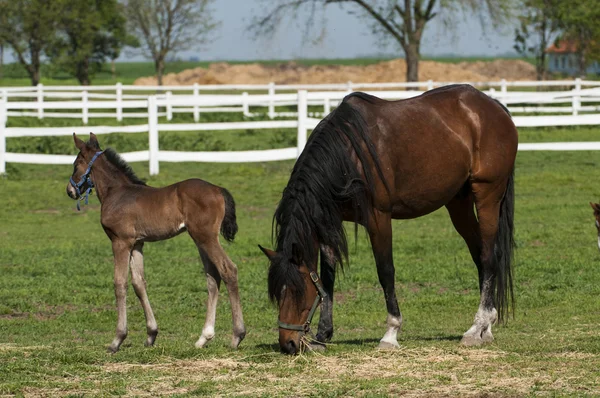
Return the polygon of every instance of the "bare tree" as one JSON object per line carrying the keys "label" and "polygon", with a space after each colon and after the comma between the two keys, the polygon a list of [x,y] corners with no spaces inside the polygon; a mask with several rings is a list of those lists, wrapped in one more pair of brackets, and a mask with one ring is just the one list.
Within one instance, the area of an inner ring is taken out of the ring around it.
{"label": "bare tree", "polygon": [[143,54],[154,61],[158,84],[162,86],[162,80],[165,68],[165,62],[168,55],[172,56],[176,53],[205,43],[210,39],[212,34],[219,24],[214,21],[210,7],[214,0],[126,0],[125,5],[126,13],[130,27],[130,32],[136,36],[142,44]]}
{"label": "bare tree", "polygon": [[3,79],[4,75],[3,73],[4,63],[4,43],[0,41],[0,79]]}
{"label": "bare tree", "polygon": [[423,36],[427,23],[440,14],[449,28],[451,24],[451,16],[455,16],[462,11],[471,11],[478,14],[484,22],[484,16],[489,15],[493,25],[497,27],[510,18],[510,13],[512,6],[513,0],[263,0],[268,11],[265,15],[256,17],[251,27],[257,35],[264,35],[271,34],[287,16],[296,17],[301,9],[307,8],[310,13],[309,24],[319,10],[323,11],[326,7],[335,4],[348,4],[347,13],[360,12],[370,22],[373,31],[397,42],[404,52],[407,66],[406,80],[410,82],[418,81],[418,68],[420,56],[420,48]]}

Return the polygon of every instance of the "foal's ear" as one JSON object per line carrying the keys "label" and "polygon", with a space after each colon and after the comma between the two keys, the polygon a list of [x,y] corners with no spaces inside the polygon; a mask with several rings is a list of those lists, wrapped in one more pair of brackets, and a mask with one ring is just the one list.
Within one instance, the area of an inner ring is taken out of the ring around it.
{"label": "foal's ear", "polygon": [[80,150],[81,152],[85,146],[85,142],[77,137],[76,133],[73,133],[73,137],[76,148]]}
{"label": "foal's ear", "polygon": [[90,136],[89,143],[92,147],[96,149],[100,149],[100,147],[99,143],[95,134],[90,132]]}
{"label": "foal's ear", "polygon": [[267,259],[271,260],[276,256],[276,252],[272,250],[265,248],[260,245],[257,246],[261,249],[261,251],[269,258]]}
{"label": "foal's ear", "polygon": [[590,202],[590,205],[595,212],[600,212],[600,204],[596,203]]}

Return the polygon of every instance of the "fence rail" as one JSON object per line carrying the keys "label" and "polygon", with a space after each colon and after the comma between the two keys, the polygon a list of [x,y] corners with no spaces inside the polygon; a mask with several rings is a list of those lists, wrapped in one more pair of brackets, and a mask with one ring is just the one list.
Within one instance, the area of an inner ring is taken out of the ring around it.
{"label": "fence rail", "polygon": [[[42,164],[72,164],[75,156],[67,155],[28,154],[6,152],[6,139],[30,136],[65,136],[74,133],[87,133],[91,130],[97,134],[124,133],[148,133],[148,150],[122,154],[127,162],[148,161],[151,175],[159,174],[159,162],[257,162],[295,159],[302,151],[306,143],[308,130],[312,130],[321,120],[312,117],[308,110],[310,104],[322,103],[327,114],[347,93],[337,91],[311,92],[301,90],[294,94],[280,94],[188,96],[151,96],[146,100],[122,101],[120,110],[144,108],[148,124],[125,126],[111,126],[36,128],[6,127],[7,118],[15,111],[30,110],[45,110],[56,105],[59,109],[78,110],[85,106],[84,112],[97,105],[106,109],[119,103],[108,101],[24,102],[0,101],[0,173],[6,173],[6,162]],[[278,129],[296,129],[297,143],[296,147],[250,151],[196,152],[160,151],[158,134],[178,131],[208,131],[254,129]],[[194,111],[202,107],[216,108],[223,107],[242,108],[247,113],[251,107],[285,102],[295,105],[297,109],[293,114],[294,120],[276,120],[209,123],[159,123],[160,109],[174,110],[178,105]],[[600,114],[575,114],[568,115],[516,116],[513,119],[517,127],[600,125]],[[600,150],[600,142],[572,142],[568,143],[531,143],[519,145],[519,150]],[[597,88],[576,92],[556,92],[553,100],[563,99],[569,101],[591,98],[599,94]],[[377,96],[397,99],[417,95],[419,92],[395,91],[370,92]],[[512,101],[507,96],[500,100]],[[573,108],[580,110],[581,106]]]}

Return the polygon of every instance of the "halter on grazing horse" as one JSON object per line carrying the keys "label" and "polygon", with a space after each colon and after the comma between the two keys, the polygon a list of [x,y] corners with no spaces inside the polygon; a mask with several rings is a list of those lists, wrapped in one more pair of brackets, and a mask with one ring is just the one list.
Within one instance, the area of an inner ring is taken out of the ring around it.
{"label": "halter on grazing horse", "polygon": [[[333,333],[332,308],[336,264],[343,265],[347,258],[348,247],[342,221],[351,221],[365,226],[369,235],[380,281],[387,306],[387,331],[379,343],[382,348],[398,347],[397,334],[402,324],[402,316],[396,299],[393,257],[391,220],[417,218],[445,206],[457,231],[465,241],[479,272],[480,302],[473,325],[463,336],[462,344],[475,345],[493,341],[491,325],[506,316],[512,295],[513,208],[514,204],[513,173],[518,137],[509,113],[501,104],[468,85],[452,85],[433,90],[415,98],[398,101],[387,101],[362,93],[352,93],[315,128],[295,166],[274,216],[276,239],[276,251],[261,248],[270,260],[268,282],[269,296],[279,304],[279,344],[283,352],[294,354],[301,350],[301,336],[308,331],[315,306],[323,299],[317,337],[319,342],[329,342]],[[322,278],[316,277],[319,252]]]}
{"label": "halter on grazing horse", "polygon": [[101,223],[112,244],[114,256],[114,283],[118,314],[116,336],[108,349],[111,353],[117,351],[127,335],[126,301],[128,270],[131,269],[132,283],[144,311],[147,329],[147,346],[153,345],[158,333],[157,325],[147,296],[143,262],[143,247],[145,242],[165,240],[187,231],[197,245],[206,272],[208,287],[208,306],[205,324],[196,346],[201,348],[214,337],[214,330],[218,295],[221,279],[226,283],[230,299],[233,322],[233,334],[231,345],[235,349],[246,335],[238,290],[237,267],[229,258],[219,243],[219,231],[228,242],[233,240],[238,229],[233,198],[227,190],[199,179],[188,179],[163,188],[150,187],[136,177],[132,170],[116,152],[109,148],[102,151],[95,135],[91,133],[89,142],[85,143],[74,134],[75,145],[80,151],[74,163],[74,171],[67,188],[67,195],[79,202],[84,195],[87,205],[87,197],[94,186],[101,204]]}

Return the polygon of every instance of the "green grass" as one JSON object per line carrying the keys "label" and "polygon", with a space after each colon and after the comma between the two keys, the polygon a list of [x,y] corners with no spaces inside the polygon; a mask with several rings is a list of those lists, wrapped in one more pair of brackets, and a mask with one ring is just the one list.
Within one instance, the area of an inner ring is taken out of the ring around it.
{"label": "green grass", "polygon": [[[147,290],[161,330],[154,348],[144,348],[145,330],[142,310],[131,288],[128,297],[129,336],[116,356],[104,352],[114,333],[116,315],[112,285],[112,256],[110,244],[99,223],[100,207],[95,197],[79,213],[64,192],[72,166],[40,166],[9,164],[8,174],[0,184],[0,395],[179,395],[322,396],[445,395],[460,396],[469,394],[508,395],[592,396],[600,394],[600,259],[589,201],[600,199],[600,152],[523,152],[518,154],[516,174],[516,316],[504,327],[495,327],[495,343],[482,348],[461,348],[457,341],[470,325],[478,303],[477,275],[467,250],[443,209],[420,219],[394,222],[394,251],[398,295],[405,322],[399,341],[403,348],[392,353],[374,350],[385,329],[386,308],[368,243],[362,229],[351,249],[350,267],[336,281],[334,342],[325,353],[292,358],[277,354],[276,308],[268,302],[266,291],[267,261],[256,245],[270,246],[272,215],[289,176],[293,162],[257,164],[161,164],[161,175],[149,178],[147,163],[133,163],[134,170],[152,185],[161,186],[191,177],[200,177],[228,188],[236,199],[240,229],[235,242],[224,247],[239,268],[240,289],[248,334],[237,352],[228,349],[231,321],[226,290],[222,289],[217,315],[217,336],[203,351],[194,348],[205,318],[206,284],[195,246],[187,235],[145,246]],[[521,130],[520,142],[600,139],[599,128]],[[99,138],[122,152],[147,145],[144,136],[129,138],[110,135]],[[218,138],[234,149],[245,149],[252,144],[241,140],[245,132],[221,133]],[[39,146],[53,152],[68,146],[69,136]],[[186,139],[191,146],[196,135],[191,132]],[[14,140],[8,140],[9,149],[20,145]]]}

